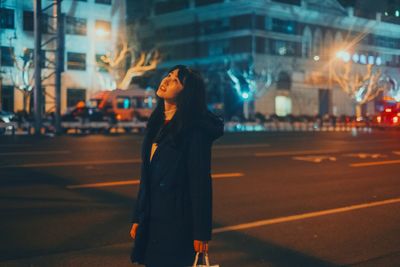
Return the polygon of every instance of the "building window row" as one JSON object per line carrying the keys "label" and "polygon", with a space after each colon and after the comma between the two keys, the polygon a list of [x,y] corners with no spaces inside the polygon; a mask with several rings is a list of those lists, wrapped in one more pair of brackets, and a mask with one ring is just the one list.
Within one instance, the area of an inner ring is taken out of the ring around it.
{"label": "building window row", "polygon": [[[67,52],[67,68],[70,70],[86,70],[86,53]],[[14,65],[14,48],[12,47],[1,46],[0,48],[1,52],[1,56],[0,61],[2,66],[13,67]],[[95,59],[98,66],[98,71],[103,72],[107,72],[107,68],[101,64],[101,60],[102,54],[96,54]],[[41,54],[41,67],[45,69],[47,65],[46,62],[46,51],[42,49]],[[28,49],[24,52],[27,56],[33,59],[33,49]]]}
{"label": "building window row", "polygon": [[[15,10],[8,8],[0,8],[0,29],[15,29]],[[34,16],[33,11],[23,11],[23,29],[26,31],[33,31],[34,23]],[[86,31],[86,19],[82,19],[71,17],[67,17],[67,28],[69,23],[73,25],[77,25],[74,27],[78,28],[77,33],[72,33],[82,35],[82,30]],[[95,3],[110,5],[112,4],[112,0],[95,0]],[[43,20],[45,25],[43,26],[49,25],[49,15],[43,14],[44,18]],[[76,0],[78,1],[82,1],[86,2],[88,0]],[[44,33],[50,33],[47,29]],[[83,26],[80,24],[85,24],[83,29]],[[72,27],[74,26],[69,26]],[[45,28],[47,27],[42,27]]]}

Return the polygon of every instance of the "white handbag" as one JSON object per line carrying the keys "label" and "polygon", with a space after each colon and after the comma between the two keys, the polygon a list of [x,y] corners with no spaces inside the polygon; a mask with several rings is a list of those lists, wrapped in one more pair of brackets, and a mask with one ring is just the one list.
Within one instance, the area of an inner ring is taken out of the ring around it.
{"label": "white handbag", "polygon": [[220,265],[210,265],[209,260],[208,253],[204,253],[204,259],[203,263],[205,260],[206,265],[198,265],[198,261],[200,252],[197,252],[195,258],[195,259],[192,266],[189,267],[220,267]]}

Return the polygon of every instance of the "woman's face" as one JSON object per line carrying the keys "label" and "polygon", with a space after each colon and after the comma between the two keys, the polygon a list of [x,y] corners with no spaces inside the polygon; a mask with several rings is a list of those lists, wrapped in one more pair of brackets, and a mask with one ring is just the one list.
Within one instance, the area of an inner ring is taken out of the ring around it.
{"label": "woman's face", "polygon": [[169,100],[174,100],[181,90],[183,90],[183,86],[178,78],[178,75],[179,69],[176,69],[171,72],[162,80],[156,93],[161,98]]}

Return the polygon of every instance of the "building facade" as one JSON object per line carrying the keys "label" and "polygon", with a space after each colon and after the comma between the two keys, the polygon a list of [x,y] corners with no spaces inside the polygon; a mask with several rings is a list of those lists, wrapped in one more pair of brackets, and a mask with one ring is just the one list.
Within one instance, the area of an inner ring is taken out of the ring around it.
{"label": "building facade", "polygon": [[[65,35],[64,70],[62,74],[61,103],[61,112],[64,113],[69,107],[73,107],[78,101],[88,101],[91,96],[100,90],[105,89],[100,81],[108,78],[108,73],[98,66],[97,62],[101,56],[113,50],[117,40],[120,36],[124,36],[126,11],[124,0],[73,0],[69,1],[62,1],[61,11],[65,17],[64,23]],[[3,110],[16,112],[22,110],[24,106],[23,90],[18,90],[33,85],[33,66],[26,69],[24,79],[20,68],[27,62],[32,58],[34,46],[33,1],[2,0],[0,4],[1,11],[0,22],[0,35],[1,57],[0,66],[2,79],[1,102]],[[42,30],[42,44],[48,43],[42,47],[42,87],[44,92],[45,112],[53,112],[55,107],[54,102],[54,62],[56,45],[51,40],[56,20],[52,18],[54,8],[49,8],[44,12]],[[42,8],[44,9],[54,1],[42,0]],[[32,106],[32,98],[28,96],[26,106]]]}
{"label": "building facade", "polygon": [[[320,1],[316,0],[192,0],[167,1],[154,1],[142,14],[149,14],[141,22],[140,38],[143,48],[159,48],[164,61],[158,66],[165,69],[177,64],[186,64],[198,67],[204,71],[209,86],[208,90],[209,102],[224,103],[224,109],[230,116],[242,112],[245,100],[251,115],[256,113],[286,115],[316,114],[355,115],[355,103],[332,79],[332,72],[342,64],[332,64],[338,53],[344,53],[351,58],[345,60],[355,70],[366,71],[368,63],[394,79],[399,80],[400,54],[400,25],[397,20],[379,13],[369,17],[357,16],[357,10],[351,7],[345,8],[335,0]],[[271,73],[272,85],[253,98],[245,99],[236,93],[230,80],[226,81],[226,73],[229,68],[244,69],[252,67],[258,73]],[[363,106],[363,112],[370,114],[375,112],[374,100]]]}

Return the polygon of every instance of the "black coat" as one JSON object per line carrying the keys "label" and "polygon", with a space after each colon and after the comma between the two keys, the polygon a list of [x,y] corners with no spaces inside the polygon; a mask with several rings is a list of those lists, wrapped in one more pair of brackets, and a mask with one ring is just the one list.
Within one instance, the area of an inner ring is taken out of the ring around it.
{"label": "black coat", "polygon": [[212,226],[212,192],[211,169],[211,148],[213,141],[222,136],[224,131],[223,119],[208,111],[206,115],[185,135],[181,146],[176,146],[172,138],[172,134],[168,134],[160,141],[151,161],[149,160],[152,141],[146,133],[142,145],[142,157],[140,185],[136,205],[133,211],[132,223],[139,223],[131,256],[131,261],[150,266],[174,267],[189,266],[193,263],[195,252],[193,246],[193,240],[211,240]]}

